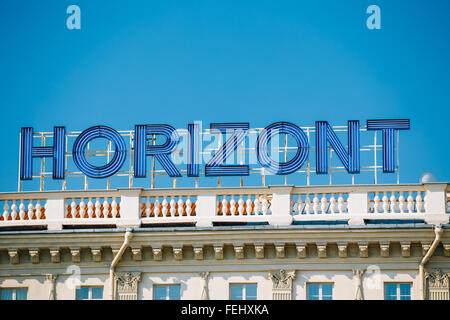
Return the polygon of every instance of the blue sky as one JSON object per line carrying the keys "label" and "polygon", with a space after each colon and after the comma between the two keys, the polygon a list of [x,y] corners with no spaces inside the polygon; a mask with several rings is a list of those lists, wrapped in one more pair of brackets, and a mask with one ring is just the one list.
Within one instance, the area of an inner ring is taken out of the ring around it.
{"label": "blue sky", "polygon": [[[313,126],[316,120],[326,120],[335,125],[346,125],[347,120],[359,119],[362,123],[371,118],[411,118],[411,130],[400,133],[401,182],[416,183],[423,171],[433,171],[438,181],[449,181],[450,169],[446,162],[450,158],[448,121],[450,117],[450,29],[448,25],[449,1],[382,1],[378,0],[314,1],[47,1],[2,0],[0,4],[0,94],[2,113],[0,130],[3,153],[0,159],[0,191],[14,191],[17,187],[20,126],[33,126],[36,131],[51,131],[54,125],[65,125],[69,131],[85,129],[93,125],[103,124],[119,130],[128,130],[141,123],[166,123],[178,128],[186,128],[188,123],[201,119],[205,125],[214,122],[250,122],[250,127],[264,127],[275,121],[289,121],[301,126]],[[81,30],[67,30],[66,25],[66,7],[76,3],[81,9]],[[381,30],[369,30],[366,26],[366,7],[376,3],[381,9]]]}

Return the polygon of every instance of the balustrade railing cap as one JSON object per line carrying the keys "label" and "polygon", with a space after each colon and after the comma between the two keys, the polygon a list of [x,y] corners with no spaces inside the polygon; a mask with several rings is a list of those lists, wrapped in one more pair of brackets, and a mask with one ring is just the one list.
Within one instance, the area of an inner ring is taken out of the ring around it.
{"label": "balustrade railing cap", "polygon": [[425,183],[421,184],[426,188],[424,189],[431,190],[445,190],[450,186],[448,183],[444,182],[428,182],[430,183]]}
{"label": "balustrade railing cap", "polygon": [[269,190],[280,191],[290,192],[296,186],[292,185],[271,185],[270,187],[269,185]]}

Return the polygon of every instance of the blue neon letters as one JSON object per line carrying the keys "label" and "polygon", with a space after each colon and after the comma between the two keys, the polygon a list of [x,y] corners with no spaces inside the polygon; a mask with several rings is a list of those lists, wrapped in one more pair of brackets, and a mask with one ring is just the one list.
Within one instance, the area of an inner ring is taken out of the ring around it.
{"label": "blue neon letters", "polygon": [[383,148],[383,172],[389,173],[395,171],[395,162],[394,145],[395,147],[394,139],[394,135],[396,130],[410,130],[410,119],[385,119],[383,120],[367,120],[367,130],[382,130]]}
{"label": "blue neon letters", "polygon": [[249,123],[210,123],[210,130],[217,131],[222,134],[232,131],[233,133],[231,137],[222,145],[205,167],[205,176],[245,176],[249,175],[249,169],[248,165],[223,165],[223,163],[237,148],[247,136],[249,127]]}
{"label": "blue neon letters", "polygon": [[[309,151],[308,137],[300,127],[288,122],[276,122],[263,129],[257,138],[256,145],[256,153],[258,161],[268,172],[279,175],[285,175],[293,173],[300,169],[308,157]],[[105,126],[94,126],[83,131],[75,140],[72,152],[75,165],[87,176],[94,178],[106,178],[115,174],[122,166],[125,161],[127,153],[125,142],[121,135],[113,129]],[[169,125],[135,125],[133,152],[134,177],[141,178],[146,177],[147,169],[147,156],[154,156],[170,177],[181,177],[180,172],[168,156],[175,151],[180,139],[176,129]],[[328,173],[328,165],[327,150],[328,144],[333,148],[342,163],[349,173],[360,173],[360,153],[359,120],[348,121],[348,147],[345,148],[327,121],[316,121],[316,174],[323,174]],[[66,127],[54,127],[53,146],[33,147],[33,128],[24,126],[21,130],[20,147],[20,180],[32,180],[32,158],[51,157],[53,161],[53,179],[64,179],[66,167],[65,160],[66,138]],[[210,125],[211,131],[221,134],[231,133],[231,137],[226,140],[205,166],[205,176],[244,176],[249,175],[249,166],[244,164],[236,165],[224,165],[225,160],[233,154],[249,133],[249,123],[214,123]],[[383,144],[383,172],[395,172],[394,141],[395,130],[410,130],[410,119],[387,119],[385,120],[367,120],[367,130],[382,130]],[[187,163],[187,177],[198,177],[200,172],[200,153],[201,145],[199,124],[188,124]],[[269,157],[267,146],[270,140],[278,134],[284,134],[291,135],[297,143],[297,152],[293,158],[284,162],[277,162]],[[94,166],[87,161],[85,151],[89,141],[96,138],[105,138],[113,142],[114,148],[114,156],[105,166]],[[160,145],[148,144],[148,137],[154,135],[163,135],[166,139],[165,143]]]}
{"label": "blue neon letters", "polygon": [[346,169],[350,173],[360,173],[360,159],[359,151],[360,153],[359,134],[359,121],[348,121],[348,152],[346,152],[344,147],[337,137],[330,124],[326,121],[316,121],[316,173],[321,174],[328,174],[327,140],[335,151],[338,157]]}
{"label": "blue neon letters", "polygon": [[43,157],[53,157],[53,174],[52,172],[53,179],[64,179],[65,171],[65,127],[54,127],[54,142],[53,146],[33,147],[32,136],[33,138],[33,128],[29,127],[21,127],[20,150],[20,180],[32,180],[32,158]]}
{"label": "blue neon letters", "polygon": [[[170,154],[175,150],[179,140],[179,136],[175,128],[169,125],[135,125],[135,139],[134,143],[135,153],[134,159],[135,177],[146,177],[146,156],[154,156],[160,163],[171,178],[172,177],[179,177],[182,175],[168,156]],[[158,134],[166,137],[166,142],[162,145],[147,145],[146,139],[148,135],[155,135]]]}
{"label": "blue neon letters", "polygon": [[[77,167],[86,175],[93,178],[105,178],[115,174],[122,166],[125,160],[127,152],[125,142],[118,132],[111,128],[104,126],[94,126],[82,132],[77,138],[73,146],[73,160]],[[107,138],[113,142],[115,152],[111,161],[103,166],[94,166],[87,161],[85,155],[85,150],[89,142],[96,138]]]}
{"label": "blue neon letters", "polygon": [[[308,157],[309,147],[308,140],[306,135],[300,127],[288,122],[277,122],[266,127],[260,134],[257,139],[257,147],[256,151],[258,160],[262,166],[266,168],[270,172],[279,175],[286,175],[294,172],[300,168]],[[297,144],[297,153],[292,159],[284,163],[280,163],[270,158],[267,154],[267,145],[270,139],[277,134],[289,134],[293,136]]]}

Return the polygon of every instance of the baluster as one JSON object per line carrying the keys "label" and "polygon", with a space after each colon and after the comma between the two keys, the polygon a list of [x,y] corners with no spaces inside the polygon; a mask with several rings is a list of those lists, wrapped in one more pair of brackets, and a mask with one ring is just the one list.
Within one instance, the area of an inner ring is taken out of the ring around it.
{"label": "baluster", "polygon": [[76,199],[72,198],[72,201],[69,206],[70,206],[71,210],[71,214],[72,218],[76,218],[76,205],[75,200]]}
{"label": "baluster", "polygon": [[19,211],[19,216],[20,220],[24,220],[25,212],[25,206],[23,200],[23,199],[20,200]]}
{"label": "baluster", "polygon": [[34,210],[33,201],[35,201],[31,199],[29,200],[28,211],[28,220],[32,220],[34,215]]}
{"label": "baluster", "polygon": [[231,195],[230,206],[230,211],[231,215],[234,215],[236,212],[236,202],[234,198],[234,195]]}
{"label": "baluster", "polygon": [[158,217],[160,213],[160,206],[159,197],[155,197],[154,210],[153,209],[154,213],[154,217]]}
{"label": "baluster", "polygon": [[86,199],[82,198],[80,200],[80,218],[84,218],[85,216],[86,205],[85,200]]}
{"label": "baluster", "polygon": [[413,213],[414,211],[414,200],[412,194],[412,193],[410,190],[407,200],[408,204],[407,205],[408,211],[409,213]]}
{"label": "baluster", "polygon": [[111,216],[112,218],[116,218],[117,212],[118,214],[117,206],[116,197],[112,197],[113,200],[111,204]]}
{"label": "baluster", "polygon": [[251,215],[252,213],[252,204],[251,195],[249,195],[247,196],[246,205],[246,211],[247,215]]}
{"label": "baluster", "polygon": [[150,217],[151,215],[151,207],[150,196],[148,196],[147,198],[146,196],[145,211],[145,215],[146,217]]}
{"label": "baluster", "polygon": [[176,213],[176,203],[173,196],[171,196],[171,199],[169,205],[170,203],[170,216],[174,217]]}
{"label": "baluster", "polygon": [[101,214],[100,210],[101,208],[101,204],[98,197],[96,198],[95,209],[95,214],[96,218],[100,218]]}
{"label": "baluster", "polygon": [[261,202],[262,202],[262,212],[265,216],[268,213],[269,205],[268,201],[266,197],[267,196],[263,196],[263,198]]}
{"label": "baluster", "polygon": [[382,199],[383,203],[382,208],[383,206],[383,211],[384,213],[388,213],[389,205],[389,200],[387,196],[387,194],[385,191]]}
{"label": "baluster", "polygon": [[390,211],[391,213],[395,213],[396,211],[396,198],[394,192],[391,192],[390,203]]}
{"label": "baluster", "polygon": [[305,212],[306,214],[310,214],[311,212],[311,206],[310,201],[309,194],[306,194],[305,201]]}
{"label": "baluster", "polygon": [[190,196],[188,196],[186,202],[186,214],[187,216],[191,216],[192,210],[192,202],[190,198]]}
{"label": "baluster", "polygon": [[103,218],[107,218],[108,217],[109,209],[109,204],[107,200],[107,197],[105,197],[103,203],[102,210]]}
{"label": "baluster", "polygon": [[221,203],[222,203],[221,213],[225,216],[227,213],[228,209],[227,205],[228,207],[228,201],[227,203],[226,195],[224,195]]}
{"label": "baluster", "polygon": [[329,211],[331,213],[335,213],[336,211],[336,204],[337,206],[336,200],[334,196],[334,194],[331,194],[330,202],[330,206]]}
{"label": "baluster", "polygon": [[94,205],[93,204],[92,199],[90,196],[89,199],[87,207],[88,208],[87,212],[88,214],[88,218],[92,218],[93,214],[93,209]]}
{"label": "baluster", "polygon": [[374,203],[374,213],[379,213],[380,211],[380,200],[378,192],[375,192]]}
{"label": "baluster", "polygon": [[338,199],[338,207],[339,213],[344,213],[345,209],[345,204],[344,199],[341,193],[340,192]]}
{"label": "baluster", "polygon": [[405,197],[404,196],[403,192],[400,192],[400,195],[398,200],[399,202],[399,207],[400,213],[405,213],[406,205]]}
{"label": "baluster", "polygon": [[423,206],[423,201],[421,196],[421,192],[419,191],[417,192],[416,201],[416,212],[418,213],[422,212]]}
{"label": "baluster", "polygon": [[36,218],[38,221],[41,217],[41,208],[42,208],[40,203],[40,199],[39,201],[38,199],[35,207],[35,212]]}
{"label": "baluster", "polygon": [[[291,212],[295,215],[299,214],[299,200],[298,201],[294,201],[292,198],[291,205]],[[298,198],[299,199],[299,195]]]}
{"label": "baluster", "polygon": [[326,194],[322,194],[321,203],[321,207],[320,205],[321,211],[321,212],[325,214],[326,212],[327,214],[327,203]]}
{"label": "baluster", "polygon": [[12,220],[18,220],[17,211],[17,209],[16,200],[12,200],[11,213]]}
{"label": "baluster", "polygon": [[162,213],[165,218],[167,215],[168,210],[167,206],[168,208],[168,203],[166,197],[167,196],[164,196],[162,204]]}
{"label": "baluster", "polygon": [[3,209],[3,215],[4,221],[7,221],[8,220],[10,215],[9,208],[8,200],[5,200],[4,206]]}
{"label": "baluster", "polygon": [[316,193],[313,199],[313,208],[314,214],[318,214],[319,208],[319,200],[317,195]]}
{"label": "baluster", "polygon": [[254,210],[253,214],[257,215],[261,213],[261,206],[260,201],[257,195],[255,195],[255,198],[253,204],[254,202]]}
{"label": "baluster", "polygon": [[242,195],[240,195],[240,197],[238,201],[238,211],[239,215],[243,215],[244,211],[244,201],[242,197]]}
{"label": "baluster", "polygon": [[[140,215],[143,216],[141,215],[146,215],[146,209],[147,207],[146,202],[142,201],[140,203]],[[142,197],[141,201],[143,199]]]}
{"label": "baluster", "polygon": [[179,216],[182,216],[184,212],[184,202],[181,196],[180,196],[177,205],[178,203],[178,209],[177,211]]}

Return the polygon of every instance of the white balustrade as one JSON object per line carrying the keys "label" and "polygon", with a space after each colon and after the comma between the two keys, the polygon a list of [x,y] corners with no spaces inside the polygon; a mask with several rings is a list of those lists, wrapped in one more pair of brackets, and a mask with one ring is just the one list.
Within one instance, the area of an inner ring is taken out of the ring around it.
{"label": "white balustrade", "polygon": [[416,220],[434,224],[448,223],[450,196],[447,184],[436,184],[412,185],[316,186],[302,187],[282,186],[251,188],[204,188],[182,189],[127,189],[96,191],[79,191],[0,193],[0,227],[42,226],[54,230],[77,225],[102,225],[116,227],[135,227],[148,224],[166,224],[186,223],[202,227],[231,223],[267,223],[273,225],[286,225],[311,221],[345,221],[349,224],[357,225],[368,223],[372,220]]}
{"label": "white balustrade", "polygon": [[265,215],[269,214],[270,208],[270,201],[267,195],[239,195],[218,195],[218,203],[216,215],[219,216],[244,216],[261,215]]}
{"label": "white balustrade", "polygon": [[312,196],[314,200],[311,200],[311,195],[308,193],[295,193],[292,195],[291,208],[292,208],[291,213],[295,220],[306,220],[311,219],[315,220],[324,218],[328,220],[332,216],[336,214],[343,214],[347,212],[347,206],[344,197],[349,195],[345,193],[334,194],[336,193],[316,193]]}
{"label": "white balustrade", "polygon": [[196,209],[195,196],[185,195],[157,195],[141,196],[141,219],[143,224],[166,223],[189,223],[196,221],[192,218],[196,216]]}
{"label": "white balustrade", "polygon": [[44,211],[41,202],[42,200],[45,204],[45,200],[39,199],[27,199],[23,198],[18,200],[14,199],[6,199],[0,200],[0,226],[19,225],[32,225],[41,224],[40,220],[41,221],[46,220],[45,213],[45,208]]}
{"label": "white balustrade", "polygon": [[[107,219],[120,218],[120,209],[117,203],[117,197],[113,196],[113,197],[98,197],[88,197],[70,198],[66,198],[65,203],[65,219],[80,220],[85,220],[87,221]],[[77,222],[84,224],[88,222],[81,222]]]}
{"label": "white balustrade", "polygon": [[[369,213],[383,214],[394,213],[404,214],[402,215],[417,213],[424,213],[424,201],[423,197],[424,191],[422,190],[417,190],[415,191],[401,191],[369,192]],[[414,198],[414,193],[416,195]]]}

